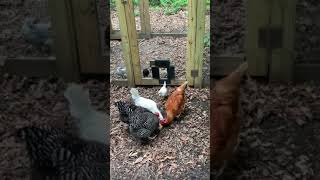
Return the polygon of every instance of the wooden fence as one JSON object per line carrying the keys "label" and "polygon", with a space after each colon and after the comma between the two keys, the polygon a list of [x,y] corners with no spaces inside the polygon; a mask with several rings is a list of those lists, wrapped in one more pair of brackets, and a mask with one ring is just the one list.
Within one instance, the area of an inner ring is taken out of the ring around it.
{"label": "wooden fence", "polygon": [[[151,78],[142,78],[137,37],[138,33],[137,33],[134,15],[134,9],[132,0],[120,1],[122,0],[117,0],[116,3],[118,18],[119,18],[121,39],[127,74],[127,80],[112,80],[112,82],[121,85],[127,85],[131,86],[140,85],[160,85],[159,80]],[[180,84],[184,81],[188,80],[190,86],[201,87],[203,79],[202,74],[203,57],[205,22],[205,1],[189,0],[188,3],[188,39],[187,48],[186,79],[179,80],[173,79],[169,85],[176,85]],[[140,33],[144,36],[152,34],[150,31],[150,21],[148,13],[149,13],[147,1],[140,1],[140,6],[141,18],[145,19],[140,21],[145,24],[141,24],[142,29]]]}
{"label": "wooden fence", "polygon": [[[212,60],[211,67],[214,70],[211,76],[224,75],[230,72],[235,67],[246,59],[249,63],[249,70],[251,75],[268,77],[271,80],[286,81],[307,81],[311,80],[320,81],[320,64],[295,64],[293,54],[295,23],[295,16],[296,0],[247,0],[247,17],[245,47],[246,52],[244,56],[237,56],[211,57]],[[98,26],[98,16],[95,4],[95,0],[49,0],[49,11],[52,18],[52,23],[55,36],[55,57],[22,57],[12,58],[0,57],[0,71],[28,76],[60,76],[67,80],[78,80],[80,74],[109,74],[108,59],[103,54],[101,44],[100,28]],[[121,13],[121,26],[124,26],[124,19],[129,19],[132,24],[128,25],[129,29],[121,28],[117,36],[122,38],[124,43],[124,51],[126,54],[126,64],[128,67],[128,74],[132,74],[128,81],[123,83],[133,85],[159,85],[158,81],[153,79],[145,79],[141,78],[140,68],[137,45],[137,38],[151,38],[158,34],[151,32],[150,26],[149,5],[147,0],[141,0],[139,4],[142,30],[138,33],[135,33],[132,0],[117,0],[117,8]],[[199,1],[194,0],[190,0],[188,8],[189,14],[188,22],[189,24],[188,39],[187,80],[197,86],[201,86],[202,71],[197,72],[198,77],[191,77],[193,70],[202,70],[202,51],[203,45],[201,41],[203,35],[202,30],[203,26],[204,4]],[[178,84],[181,83],[177,81],[172,84]],[[133,61],[128,61],[129,57]]]}

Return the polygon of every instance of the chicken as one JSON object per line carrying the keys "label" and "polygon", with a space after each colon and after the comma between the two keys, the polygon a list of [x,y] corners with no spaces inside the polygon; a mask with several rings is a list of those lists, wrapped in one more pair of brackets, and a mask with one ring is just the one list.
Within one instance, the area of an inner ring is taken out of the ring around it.
{"label": "chicken", "polygon": [[138,90],[135,88],[131,88],[130,93],[135,105],[138,106],[148,109],[150,111],[155,114],[155,113],[159,113],[159,116],[160,120],[163,120],[163,117],[161,112],[158,108],[156,102],[153,101],[153,100],[145,98],[140,96]]}
{"label": "chicken", "polygon": [[184,109],[185,105],[186,98],[185,97],[185,89],[188,83],[188,81],[186,81],[175,90],[168,98],[165,104],[166,114],[166,118],[162,120],[160,120],[160,124],[163,126],[167,126],[167,125],[171,124],[174,119],[175,118],[180,116]]}
{"label": "chicken", "polygon": [[32,171],[32,179],[86,179],[99,179],[103,180],[108,178],[109,176],[108,168],[109,150],[108,146],[94,141],[87,141],[71,135],[61,129],[46,127],[36,127],[30,126],[21,128],[16,131],[15,136],[17,141],[24,141],[26,144],[27,151],[31,161]]}
{"label": "chicken", "polygon": [[126,67],[124,67],[118,66],[116,70],[116,74],[121,77],[121,78],[126,79],[127,77]]}
{"label": "chicken", "polygon": [[164,81],[164,83],[160,90],[158,92],[159,96],[166,97],[167,95],[166,81]]}
{"label": "chicken", "polygon": [[230,160],[239,143],[238,139],[240,126],[239,113],[239,107],[240,83],[242,78],[244,74],[248,68],[248,63],[246,62],[241,64],[237,69],[226,77],[216,82],[215,86],[213,89],[213,94],[211,100],[211,115],[211,128],[213,137],[211,138],[212,154],[211,158],[212,167],[219,170],[218,177],[222,174],[228,160]]}
{"label": "chicken", "polygon": [[109,126],[110,128],[109,121],[110,118],[108,114],[101,112],[97,111],[92,107],[89,95],[89,90],[83,88],[79,85],[71,83],[65,91],[64,95],[69,102],[70,113],[74,117],[75,123],[78,127],[80,135],[80,137],[86,140],[96,140],[106,145],[109,140],[109,131],[110,133]]}
{"label": "chicken", "polygon": [[157,112],[154,114],[148,110],[144,108],[129,104],[122,101],[119,101],[114,104],[118,107],[118,108],[120,115],[121,120],[129,125],[129,130],[130,134],[131,134],[138,139],[139,139],[144,143],[148,141],[151,136],[152,135],[159,132],[160,128],[159,123],[159,113]]}
{"label": "chicken", "polygon": [[26,19],[22,27],[22,35],[25,40],[30,43],[34,45],[38,48],[40,49],[43,47],[45,47],[47,51],[51,51],[53,46],[53,39],[54,38],[50,37],[49,29],[51,28],[51,24],[49,23],[35,23],[35,19],[33,18],[26,18]]}
{"label": "chicken", "polygon": [[143,70],[143,77],[148,77],[150,73],[148,69],[146,68],[144,69]]}

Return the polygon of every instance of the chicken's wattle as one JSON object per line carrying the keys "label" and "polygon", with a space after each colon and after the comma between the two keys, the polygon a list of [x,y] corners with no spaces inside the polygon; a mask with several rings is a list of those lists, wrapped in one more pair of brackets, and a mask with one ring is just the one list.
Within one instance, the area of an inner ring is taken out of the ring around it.
{"label": "chicken's wattle", "polygon": [[160,123],[162,126],[166,126],[170,124],[168,122],[167,119],[162,119],[161,121],[160,119]]}

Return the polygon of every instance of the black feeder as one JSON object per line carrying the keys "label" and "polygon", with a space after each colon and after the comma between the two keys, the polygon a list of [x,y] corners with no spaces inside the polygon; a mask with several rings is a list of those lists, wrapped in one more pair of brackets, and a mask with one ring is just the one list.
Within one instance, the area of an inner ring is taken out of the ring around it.
{"label": "black feeder", "polygon": [[[167,84],[171,84],[171,80],[174,79],[175,79],[175,67],[171,65],[170,64],[170,60],[163,60],[157,59],[153,61],[150,61],[150,64],[152,73],[152,77],[159,80],[159,84],[163,84],[165,80]],[[167,70],[167,78],[160,78],[160,72],[159,68],[166,68]]]}

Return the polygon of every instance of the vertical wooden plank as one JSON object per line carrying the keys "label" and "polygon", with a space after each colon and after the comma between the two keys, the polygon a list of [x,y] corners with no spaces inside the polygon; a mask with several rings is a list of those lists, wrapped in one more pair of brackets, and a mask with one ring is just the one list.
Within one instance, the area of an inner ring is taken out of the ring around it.
{"label": "vertical wooden plank", "polygon": [[141,31],[145,36],[146,40],[147,39],[151,37],[151,26],[150,21],[149,0],[140,0],[139,8],[140,14]]}
{"label": "vertical wooden plank", "polygon": [[[190,27],[188,33],[187,56],[188,58],[187,63],[187,79],[190,83],[190,85],[194,85],[196,87],[202,87],[202,78],[203,56],[204,42],[203,42],[205,30],[205,1],[200,1],[190,0],[189,2],[189,6],[188,10],[190,10],[188,14],[189,14],[188,20],[189,26]],[[191,71],[193,70],[197,70],[198,72],[198,76],[194,79],[191,75]]]}
{"label": "vertical wooden plank", "polygon": [[245,46],[245,52],[247,60],[249,64],[249,74],[256,76],[266,76],[268,69],[268,63],[266,53],[266,49],[258,47],[258,32],[259,28],[263,27],[268,25],[269,21],[269,11],[268,13],[269,0],[248,0],[246,5],[247,13],[246,15],[247,19],[246,29]]}
{"label": "vertical wooden plank", "polygon": [[56,59],[57,69],[59,76],[64,78],[67,81],[75,81],[79,80],[79,68],[77,52],[76,43],[76,34],[72,16],[71,1],[69,0],[49,0],[48,3],[49,12],[51,16],[52,21],[53,29],[55,36],[54,41],[55,45]]}
{"label": "vertical wooden plank", "polygon": [[75,28],[76,26],[77,37],[77,41],[79,57],[80,67],[81,73],[88,73],[101,74],[106,73],[107,65],[107,61],[102,58],[102,53],[99,22],[98,21],[98,15],[96,5],[96,0],[72,0],[72,6]]}
{"label": "vertical wooden plank", "polygon": [[294,45],[295,23],[296,0],[280,0],[273,3],[272,14],[271,13],[272,21],[272,25],[277,25],[283,28],[283,48],[274,49],[272,53],[272,60],[270,66],[269,79],[272,80],[283,81],[288,82],[293,80],[294,57],[293,53],[294,49]]}
{"label": "vertical wooden plank", "polygon": [[123,53],[126,65],[127,73],[127,75],[129,86],[140,85],[141,83],[141,70],[140,65],[139,52],[137,38],[137,34],[134,16],[133,9],[133,4],[132,0],[122,1],[124,0],[116,0],[117,11],[120,25],[121,40],[123,48]]}
{"label": "vertical wooden plank", "polygon": [[114,32],[112,22],[111,16],[109,15],[108,14],[110,25],[110,34],[113,34]]}
{"label": "vertical wooden plank", "polygon": [[195,80],[195,87],[202,88],[203,78],[202,73],[203,75],[202,69],[203,71],[203,57],[204,45],[205,25],[205,18],[206,2],[204,1],[197,1],[197,14],[196,19],[197,17],[196,24],[197,22],[196,36],[196,40],[195,59],[195,69],[197,69],[199,73],[198,72],[198,76]]}
{"label": "vertical wooden plank", "polygon": [[191,75],[191,71],[195,68],[194,63],[194,51],[196,44],[195,45],[196,39],[196,22],[195,24],[196,18],[196,1],[194,0],[189,0],[188,3],[188,25],[187,44],[187,51],[186,76],[188,83],[190,86],[194,86],[194,79]]}

